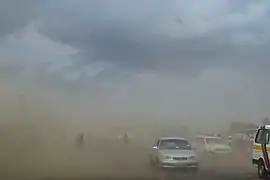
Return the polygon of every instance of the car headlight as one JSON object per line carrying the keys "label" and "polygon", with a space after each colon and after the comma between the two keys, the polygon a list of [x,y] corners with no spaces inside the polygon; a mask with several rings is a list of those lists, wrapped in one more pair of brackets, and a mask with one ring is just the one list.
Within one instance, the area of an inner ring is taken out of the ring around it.
{"label": "car headlight", "polygon": [[169,160],[173,158],[170,156],[164,156],[164,159]]}

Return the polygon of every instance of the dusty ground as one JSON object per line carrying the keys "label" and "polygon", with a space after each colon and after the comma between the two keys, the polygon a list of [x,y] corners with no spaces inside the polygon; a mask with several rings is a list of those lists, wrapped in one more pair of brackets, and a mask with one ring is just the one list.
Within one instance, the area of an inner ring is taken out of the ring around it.
{"label": "dusty ground", "polygon": [[[131,177],[142,179],[156,179],[157,177],[170,179],[182,177],[181,179],[203,179],[207,180],[216,179],[218,180],[223,179],[257,179],[256,172],[251,166],[250,156],[246,156],[242,153],[237,153],[233,157],[220,159],[212,158],[203,158],[200,172],[196,175],[176,172],[159,172],[151,170],[148,165],[147,151],[151,146],[153,142],[149,136],[158,136],[157,132],[153,134],[149,133],[149,128],[142,122],[131,128],[137,130],[136,139],[134,143],[128,147],[124,147],[117,143],[110,140],[103,139],[93,144],[88,144],[82,148],[76,148],[74,140],[75,136],[78,132],[75,127],[78,124],[88,130],[92,132],[109,135],[102,125],[93,128],[94,123],[85,125],[78,123],[71,125],[66,122],[76,122],[79,118],[73,116],[73,112],[71,108],[50,105],[49,108],[42,103],[27,99],[22,108],[16,95],[5,93],[1,96],[0,113],[1,122],[0,125],[0,179],[6,180],[35,179],[60,179],[64,180],[81,179],[89,179],[95,177],[105,177],[115,179],[127,179]],[[150,139],[145,142],[140,141],[145,138]],[[155,129],[160,129],[153,125],[149,125]],[[64,127],[63,121],[68,125]],[[52,125],[47,121],[53,121]],[[105,123],[110,127],[112,124]],[[39,123],[43,120],[45,124]]]}
{"label": "dusty ground", "polygon": [[183,172],[152,171],[148,164],[147,148],[135,142],[128,146],[124,146],[116,142],[109,140],[100,140],[99,142],[89,143],[78,149],[73,141],[63,143],[57,142],[44,144],[35,142],[16,145],[3,146],[3,142],[1,146],[0,169],[0,179],[68,179],[75,179],[97,177],[125,178],[129,177],[146,178],[167,178],[171,179],[181,176],[182,179],[199,179],[203,178],[212,179],[220,179],[224,178],[229,179],[257,179],[256,172],[251,166],[250,161],[250,157],[243,155],[243,153],[237,153],[228,158],[203,158],[200,172],[196,175]]}

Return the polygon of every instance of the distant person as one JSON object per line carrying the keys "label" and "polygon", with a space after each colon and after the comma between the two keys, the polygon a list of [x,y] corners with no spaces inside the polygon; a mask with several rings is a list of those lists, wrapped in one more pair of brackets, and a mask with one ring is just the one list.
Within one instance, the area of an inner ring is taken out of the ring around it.
{"label": "distant person", "polygon": [[232,137],[230,136],[228,136],[228,142],[229,146],[232,146]]}
{"label": "distant person", "polygon": [[128,132],[125,132],[124,134],[124,138],[129,138],[129,136]]}
{"label": "distant person", "polygon": [[84,143],[84,138],[85,134],[83,133],[81,133],[78,135],[77,144],[79,147],[83,145]]}
{"label": "distant person", "polygon": [[125,132],[123,137],[124,143],[126,143],[130,141],[130,136],[128,132]]}
{"label": "distant person", "polygon": [[84,133],[81,133],[80,136],[80,141],[83,142],[84,140],[84,135],[85,137]]}

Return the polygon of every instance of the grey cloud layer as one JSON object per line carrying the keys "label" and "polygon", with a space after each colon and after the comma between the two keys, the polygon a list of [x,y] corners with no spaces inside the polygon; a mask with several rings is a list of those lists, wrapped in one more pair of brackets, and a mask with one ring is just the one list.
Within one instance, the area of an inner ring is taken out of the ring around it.
{"label": "grey cloud layer", "polygon": [[209,0],[198,3],[194,1],[175,1],[171,0],[167,1],[125,1],[121,0],[113,1],[89,1],[82,0],[74,2],[68,1],[64,1],[57,3],[59,8],[56,7],[45,13],[45,17],[42,30],[46,35],[54,40],[60,41],[82,49],[82,58],[85,65],[89,62],[96,61],[112,62],[122,67],[137,69],[151,69],[169,72],[197,73],[201,70],[213,65],[218,65],[222,64],[229,65],[239,65],[243,66],[254,65],[254,59],[256,57],[257,65],[264,64],[266,60],[265,56],[268,54],[269,40],[269,30],[268,16],[270,8],[270,3],[267,1],[215,1]]}
{"label": "grey cloud layer", "polygon": [[39,5],[38,1],[36,0],[23,0],[25,1],[17,0],[1,0],[0,3],[0,37],[8,34],[16,32],[18,29],[22,28],[30,21],[34,19],[35,19]]}
{"label": "grey cloud layer", "polygon": [[[158,119],[171,119],[202,120],[215,122],[219,118],[219,122],[229,119],[234,120],[238,118],[253,120],[268,113],[270,107],[268,94],[270,86],[266,79],[269,69],[269,13],[270,1],[238,0],[206,0],[202,1],[192,0],[110,0],[48,0],[32,1],[6,0],[0,2],[1,15],[0,20],[0,55],[1,79],[4,68],[12,74],[19,72],[20,64],[24,66],[27,78],[34,79],[34,85],[43,84],[39,93],[51,88],[46,83],[61,86],[61,92],[51,99],[57,101],[60,93],[67,100],[71,95],[65,96],[64,91],[69,90],[73,94],[82,90],[86,94],[77,93],[79,97],[78,105],[83,98],[86,107],[95,107],[99,105],[100,114],[106,112],[109,118],[114,115],[125,116],[145,116],[141,119],[153,116]],[[22,33],[11,34],[24,27]],[[47,93],[49,98],[52,93]],[[71,99],[70,104],[75,103]]]}
{"label": "grey cloud layer", "polygon": [[[118,0],[114,1],[100,0],[94,0],[90,1],[84,0],[73,1],[69,0],[51,1],[37,1],[29,0],[22,2],[17,0],[1,1],[1,22],[0,35],[11,33],[24,26],[31,20],[41,19],[39,30],[53,40],[58,41],[80,48],[82,52],[78,56],[80,63],[84,65],[90,64],[94,61],[113,63],[121,67],[138,70],[155,70],[193,75],[210,66],[222,65],[245,66],[263,65],[269,67],[265,57],[268,56],[269,38],[269,29],[268,16],[270,8],[270,1],[219,1],[207,0],[202,2],[169,0],[168,1],[154,0],[145,1],[141,0],[134,1]],[[256,57],[257,64],[254,60]]]}

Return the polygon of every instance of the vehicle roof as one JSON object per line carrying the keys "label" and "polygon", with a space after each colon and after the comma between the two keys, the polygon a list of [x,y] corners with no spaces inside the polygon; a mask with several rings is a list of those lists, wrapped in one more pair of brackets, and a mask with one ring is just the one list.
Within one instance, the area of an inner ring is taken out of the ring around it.
{"label": "vehicle roof", "polygon": [[264,126],[260,126],[259,129],[270,129],[270,125],[262,125]]}
{"label": "vehicle roof", "polygon": [[180,140],[188,140],[186,138],[178,137],[160,137],[159,140],[169,140],[173,139]]}
{"label": "vehicle roof", "polygon": [[223,139],[220,137],[212,136],[202,135],[198,135],[200,136],[195,136],[195,138],[206,138],[219,139]]}
{"label": "vehicle roof", "polygon": [[242,131],[250,131],[257,130],[257,128],[254,128],[250,129],[245,129]]}

